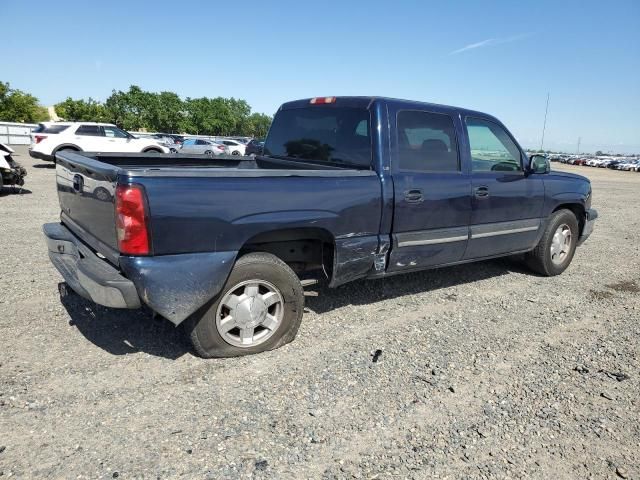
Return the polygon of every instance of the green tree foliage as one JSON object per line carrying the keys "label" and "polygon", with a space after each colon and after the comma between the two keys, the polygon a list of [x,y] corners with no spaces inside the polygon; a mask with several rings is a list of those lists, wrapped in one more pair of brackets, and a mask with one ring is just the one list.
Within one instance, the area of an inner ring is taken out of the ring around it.
{"label": "green tree foliage", "polygon": [[251,113],[251,108],[245,100],[219,97],[187,98],[183,100],[175,93],[166,91],[158,93],[145,91],[133,84],[128,91],[114,90],[104,104],[89,100],[74,100],[70,98],[55,106],[57,114],[66,120],[97,121],[105,121],[114,123],[126,130],[136,131],[141,130],[175,133],[186,133],[212,135],[231,135],[264,136],[271,122],[271,117],[263,114]]}
{"label": "green tree foliage", "polygon": [[38,99],[32,95],[10,87],[9,83],[0,82],[0,121],[35,123],[49,119],[48,110],[38,104]]}
{"label": "green tree foliage", "polygon": [[76,100],[69,97],[66,100],[55,105],[55,109],[58,116],[63,119],[69,121],[96,121],[101,122],[108,121],[108,115],[105,106],[97,101],[91,98],[87,100],[82,99]]}

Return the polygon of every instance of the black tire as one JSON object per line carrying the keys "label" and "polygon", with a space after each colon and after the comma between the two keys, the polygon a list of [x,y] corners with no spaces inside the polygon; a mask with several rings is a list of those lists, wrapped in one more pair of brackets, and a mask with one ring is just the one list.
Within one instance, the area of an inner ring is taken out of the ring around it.
{"label": "black tire", "polygon": [[213,153],[212,151],[208,150],[203,153],[206,155],[212,155]]}
{"label": "black tire", "polygon": [[[304,294],[302,286],[298,277],[289,266],[277,257],[271,254],[262,252],[257,252],[242,256],[235,264],[233,269],[220,293],[216,298],[185,321],[185,327],[196,353],[203,358],[210,358],[233,357],[254,354],[278,348],[290,342],[295,338],[302,319],[304,307]],[[248,280],[262,280],[270,283],[278,289],[284,301],[283,310],[283,317],[279,326],[267,340],[255,346],[241,347],[235,346],[225,341],[220,334],[216,325],[216,314],[219,305],[226,293],[239,284]]]}
{"label": "black tire", "polygon": [[[579,234],[579,228],[578,221],[572,211],[566,209],[562,209],[553,213],[550,217],[546,228],[537,246],[530,252],[526,254],[525,259],[527,266],[535,272],[545,276],[554,276],[563,273],[569,266],[575,253],[576,246]],[[563,261],[559,264],[553,262],[551,256],[551,246],[554,235],[557,229],[563,224],[568,226],[571,232],[571,243],[570,248]]]}
{"label": "black tire", "polygon": [[148,153],[159,154],[163,153],[162,151],[154,148],[151,148],[146,150],[142,153]]}
{"label": "black tire", "polygon": [[232,153],[232,155],[236,156],[240,155],[240,152],[236,150],[235,149]]}

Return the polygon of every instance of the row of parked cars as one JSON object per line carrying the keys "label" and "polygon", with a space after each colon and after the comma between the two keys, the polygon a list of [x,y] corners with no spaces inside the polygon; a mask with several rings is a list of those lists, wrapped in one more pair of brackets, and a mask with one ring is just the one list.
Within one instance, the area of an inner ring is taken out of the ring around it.
{"label": "row of parked cars", "polygon": [[625,171],[631,171],[640,172],[640,159],[636,158],[622,158],[600,157],[559,156],[552,156],[549,161],[575,165],[580,165],[593,167],[606,168]]}
{"label": "row of parked cars", "polygon": [[119,128],[113,124],[89,122],[43,122],[31,132],[31,142],[29,153],[34,158],[50,161],[54,161],[56,153],[64,150],[97,152],[162,153],[174,153],[220,155],[249,155],[262,154],[262,140],[242,137],[207,139],[186,137],[182,135],[160,133],[152,134],[132,134]]}
{"label": "row of parked cars", "polygon": [[262,139],[253,139],[245,137],[235,137],[208,139],[198,138],[190,138],[180,135],[159,133],[150,135],[174,153],[203,154],[214,155],[252,155],[261,154],[264,143]]}

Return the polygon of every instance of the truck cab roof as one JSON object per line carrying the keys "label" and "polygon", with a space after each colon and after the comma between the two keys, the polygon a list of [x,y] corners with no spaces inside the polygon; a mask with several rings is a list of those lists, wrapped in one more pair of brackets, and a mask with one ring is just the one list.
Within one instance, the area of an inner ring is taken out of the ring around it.
{"label": "truck cab roof", "polygon": [[[465,116],[475,116],[490,119],[501,124],[499,120],[493,116],[486,113],[459,107],[441,104],[379,96],[336,96],[334,97],[311,97],[287,102],[282,105],[279,110],[283,110],[297,108],[303,108],[313,104],[327,106],[358,108],[370,108],[376,103],[382,103],[405,109],[427,109],[442,113],[455,114],[459,114]],[[324,99],[322,101],[315,103],[318,99]],[[331,98],[330,102],[323,101]]]}

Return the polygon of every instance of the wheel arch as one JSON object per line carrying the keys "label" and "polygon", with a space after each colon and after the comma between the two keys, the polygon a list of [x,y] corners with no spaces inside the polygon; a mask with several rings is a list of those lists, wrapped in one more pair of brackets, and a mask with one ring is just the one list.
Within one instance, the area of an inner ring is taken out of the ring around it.
{"label": "wheel arch", "polygon": [[164,150],[163,152],[162,148],[154,146],[147,146],[149,147],[145,147],[142,151],[142,153],[155,152],[160,153],[164,153]]}
{"label": "wheel arch", "polygon": [[53,150],[52,154],[53,156],[61,150],[64,149],[68,149],[78,151],[83,151],[83,149],[77,145],[72,143],[64,143],[60,145],[59,145]]}
{"label": "wheel arch", "polygon": [[330,231],[320,227],[298,227],[272,230],[258,233],[247,239],[239,250],[237,258],[248,253],[257,252],[264,252],[273,254],[285,263],[298,274],[314,270],[322,270],[327,278],[331,281],[333,275],[336,244],[335,238]]}
{"label": "wheel arch", "polygon": [[566,209],[572,212],[575,216],[578,222],[579,231],[579,235],[581,235],[583,231],[585,224],[585,217],[586,213],[585,208],[582,204],[573,202],[571,203],[562,203],[556,206],[551,213],[554,213],[560,210]]}

